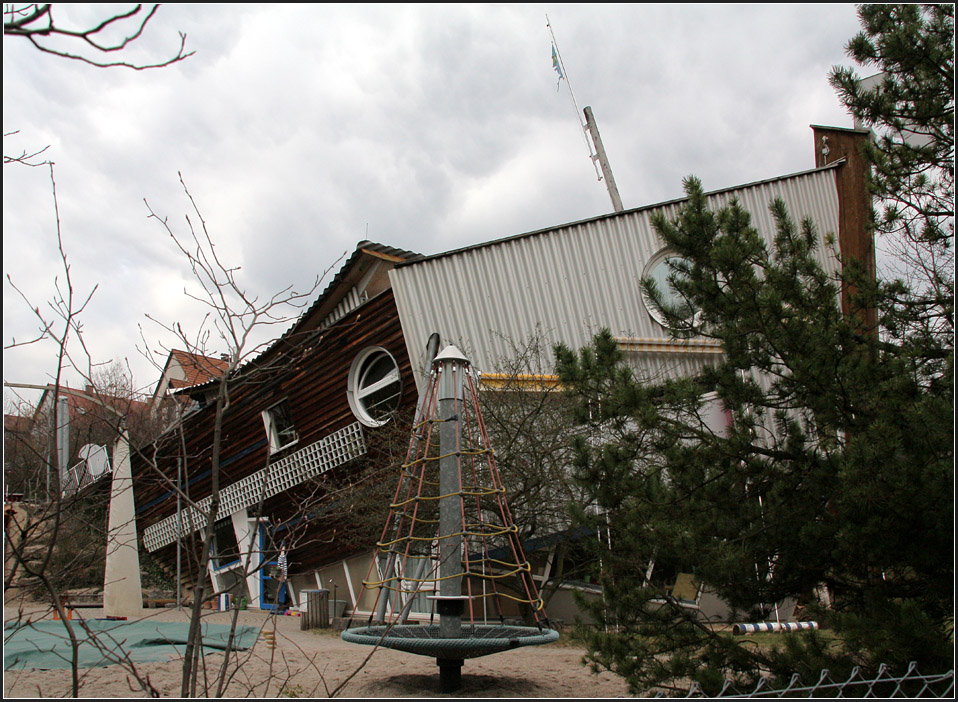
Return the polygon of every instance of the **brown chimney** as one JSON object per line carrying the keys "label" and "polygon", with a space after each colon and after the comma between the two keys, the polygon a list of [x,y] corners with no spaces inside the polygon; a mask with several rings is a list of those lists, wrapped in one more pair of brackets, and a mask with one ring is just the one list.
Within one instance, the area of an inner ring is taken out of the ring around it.
{"label": "brown chimney", "polygon": [[[838,168],[836,180],[839,204],[839,228],[838,235],[839,249],[843,260],[856,259],[863,265],[866,275],[873,279],[876,275],[876,261],[873,232],[871,226],[872,199],[868,189],[868,165],[862,152],[863,146],[871,137],[870,130],[864,130],[811,125],[814,135],[816,168],[844,161]],[[854,286],[842,286],[842,310],[847,314],[851,309],[851,300],[855,292]],[[864,311],[863,320],[868,328],[874,329],[878,322],[876,309],[870,308]]]}

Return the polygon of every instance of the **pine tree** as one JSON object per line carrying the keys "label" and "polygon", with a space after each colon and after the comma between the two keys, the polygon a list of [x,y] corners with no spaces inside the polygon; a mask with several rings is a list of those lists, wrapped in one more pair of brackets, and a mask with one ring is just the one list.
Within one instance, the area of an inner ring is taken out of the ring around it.
{"label": "pine tree", "polygon": [[[737,202],[711,213],[699,183],[687,183],[689,199],[675,223],[657,219],[655,226],[667,243],[689,262],[674,283],[697,307],[701,332],[723,342],[724,360],[694,377],[650,382],[624,366],[610,334],[600,334],[590,349],[557,349],[560,376],[583,400],[581,417],[592,430],[578,440],[577,473],[597,510],[577,516],[603,536],[593,542],[606,596],[591,610],[600,625],[588,634],[592,661],[627,676],[635,691],[685,678],[716,686],[724,675],[753,683],[760,670],[783,674],[886,664],[900,667],[915,659],[923,670],[938,670],[950,662],[953,606],[953,395],[950,376],[929,377],[911,356],[862,327],[858,316],[841,314],[836,283],[823,272],[812,255],[819,237],[808,222],[796,228],[779,202],[773,205],[779,232],[770,251]],[[664,595],[661,582],[646,580],[645,565],[654,560],[658,572],[688,572],[752,621],[769,616],[769,606],[788,597],[807,596],[824,583],[835,596],[835,609],[818,613],[838,634],[843,644],[830,652],[819,637],[799,638],[790,650],[768,651],[740,645],[703,627],[692,612]],[[733,422],[725,433],[712,433],[705,418],[712,397],[730,411]]]}
{"label": "pine tree", "polygon": [[[580,400],[576,472],[593,503],[577,517],[602,537],[591,541],[605,597],[590,608],[598,626],[585,630],[592,665],[623,674],[636,694],[655,686],[680,687],[694,680],[716,693],[725,677],[753,685],[761,674],[816,679],[820,668],[830,668],[837,677],[856,664],[874,672],[882,662],[901,672],[913,660],[924,673],[946,670],[952,663],[954,614],[954,423],[953,112],[953,6],[862,6],[863,33],[849,42],[849,54],[861,63],[877,63],[887,74],[876,89],[862,91],[852,72],[836,68],[832,80],[856,115],[880,134],[866,154],[875,167],[872,186],[884,209],[874,220],[880,235],[898,242],[904,278],[870,281],[848,260],[845,281],[831,280],[816,262],[814,250],[821,238],[809,222],[794,224],[780,201],[772,205],[778,232],[769,248],[736,201],[713,213],[696,179],[686,181],[688,199],[673,222],[659,216],[653,226],[675,253],[673,287],[697,310],[687,330],[722,342],[723,361],[693,377],[664,380],[641,378],[626,366],[607,331],[582,351],[557,348],[559,375]],[[678,572],[686,572],[740,611],[744,622],[766,617],[772,604],[793,596],[815,604],[811,593],[826,585],[832,605],[812,613],[836,638],[816,634],[789,637],[785,645],[763,648],[711,631],[662,587]],[[879,330],[864,325],[868,316],[839,309],[839,283],[853,283],[859,292],[854,304],[878,310]],[[704,417],[715,401],[730,411],[731,425],[723,434],[712,433]],[[663,311],[677,327],[690,315],[663,304]],[[918,146],[904,141],[909,129],[926,136]],[[662,300],[653,283],[647,282],[647,294]]]}
{"label": "pine tree", "polygon": [[[738,203],[710,212],[698,180],[685,183],[689,198],[674,221],[657,218],[654,228],[675,252],[673,286],[698,312],[662,307],[674,327],[720,340],[725,353],[720,363],[694,377],[666,380],[641,378],[628,368],[607,331],[581,352],[557,348],[559,376],[580,400],[576,471],[593,504],[577,518],[601,537],[591,541],[604,598],[590,608],[598,626],[584,630],[593,667],[618,671],[637,694],[653,686],[680,687],[693,679],[715,693],[726,677],[748,685],[767,673],[787,679],[794,671],[814,680],[825,666],[838,676],[855,664],[874,671],[881,662],[901,671],[913,660],[924,673],[946,670],[954,653],[954,6],[870,5],[859,10],[864,31],[849,42],[848,54],[861,64],[876,66],[885,74],[868,89],[850,69],[834,68],[831,81],[858,120],[878,133],[865,154],[873,166],[871,188],[882,205],[874,220],[876,232],[897,252],[898,269],[875,282],[851,261],[845,261],[845,281],[831,280],[815,261],[814,249],[821,238],[808,223],[794,224],[781,203],[771,205],[778,226],[774,245],[768,248]],[[769,615],[769,606],[788,597],[802,597],[836,640],[817,634],[788,638],[785,646],[761,648],[709,630],[663,588],[676,572],[688,572],[752,621]],[[855,306],[878,311],[878,330],[864,325],[868,315],[839,310],[838,285],[851,283],[858,291]],[[715,401],[731,412],[731,426],[721,435],[711,432],[704,416]],[[832,596],[831,607],[815,611],[813,593],[824,585]],[[646,293],[663,301],[652,281]]]}
{"label": "pine tree", "polygon": [[829,79],[860,125],[876,130],[876,139],[867,145],[865,154],[872,165],[871,189],[881,206],[875,217],[875,229],[894,258],[889,273],[900,279],[887,284],[875,304],[884,315],[884,332],[889,339],[910,349],[918,362],[929,364],[929,375],[940,375],[949,353],[953,352],[954,322],[954,159],[954,5],[862,5],[858,11],[864,30],[849,42],[848,53],[861,66],[880,71],[873,79],[864,81],[851,68],[835,67]]}
{"label": "pine tree", "polygon": [[859,14],[864,29],[847,45],[848,53],[858,64],[881,71],[871,83],[863,83],[854,70],[846,67],[833,68],[831,82],[858,122],[877,131],[879,136],[867,153],[874,168],[873,191],[885,204],[878,222],[879,231],[926,243],[953,239],[954,195],[954,5],[862,5]]}

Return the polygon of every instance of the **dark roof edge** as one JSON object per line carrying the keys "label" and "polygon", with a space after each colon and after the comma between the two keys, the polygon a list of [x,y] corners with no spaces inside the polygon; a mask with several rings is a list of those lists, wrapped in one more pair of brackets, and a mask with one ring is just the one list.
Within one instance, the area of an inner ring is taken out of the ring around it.
{"label": "dark roof edge", "polygon": [[[324,302],[328,295],[335,291],[352,266],[364,255],[369,255],[386,260],[404,259],[415,260],[422,258],[421,254],[366,240],[358,242],[354,251],[347,257],[331,280],[313,303],[297,316],[288,329],[280,336],[270,341],[266,347],[235,369],[246,371],[271,352],[283,342],[296,334],[304,321]],[[215,378],[207,382],[175,390],[174,394],[199,391],[211,386],[220,379]],[[376,299],[377,295],[369,299]]]}
{"label": "dark roof edge", "polygon": [[276,340],[277,342],[294,334],[301,323],[311,315],[314,310],[318,309],[330,294],[336,290],[351,268],[362,256],[367,255],[395,262],[403,260],[409,261],[422,258],[421,254],[366,240],[358,242],[352,254],[346,257],[339,269],[313,303],[300,314],[291,326]]}
{"label": "dark roof edge", "polygon": [[872,133],[872,129],[862,128],[851,128],[811,124],[810,128],[814,129],[844,132],[862,134],[868,134]]}
{"label": "dark roof edge", "polygon": [[[423,256],[396,264],[396,268],[401,268],[420,263],[473,250],[521,239],[536,236],[561,229],[573,227],[644,211],[656,209],[676,204],[685,201],[687,196],[657,203],[605,214],[572,222],[557,225],[515,235],[508,236],[439,253]],[[712,196],[808,175],[814,173],[834,169],[846,161],[842,158],[826,165],[790,174],[706,192],[705,196]],[[847,129],[843,131],[861,132],[862,130]]]}

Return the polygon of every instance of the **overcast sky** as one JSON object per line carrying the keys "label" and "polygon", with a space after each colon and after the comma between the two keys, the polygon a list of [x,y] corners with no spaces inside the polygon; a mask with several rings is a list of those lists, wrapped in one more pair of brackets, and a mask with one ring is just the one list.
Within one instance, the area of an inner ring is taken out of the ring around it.
{"label": "overcast sky", "polygon": [[[3,41],[3,130],[5,155],[49,147],[44,156],[54,161],[60,223],[77,296],[98,287],[82,317],[84,342],[94,362],[128,361],[139,387],[151,391],[159,375],[139,353],[141,325],[151,347],[161,352],[175,341],[144,315],[196,329],[203,310],[182,292],[194,288],[185,260],[156,220],[149,220],[144,198],[182,234],[189,205],[176,174],[181,172],[217,243],[217,252],[238,274],[246,289],[263,297],[291,285],[300,290],[364,238],[427,254],[608,213],[613,209],[603,183],[598,182],[564,80],[558,90],[545,18],[548,13],[579,106],[592,105],[625,208],[651,204],[682,196],[682,178],[694,173],[709,191],[813,168],[812,123],[851,127],[851,120],[826,81],[831,66],[850,63],[843,46],[860,29],[853,5],[414,6],[164,5],[129,54],[129,61],[152,62],[175,54],[181,31],[196,54],[182,63],[156,70],[101,69],[39,53],[22,39]],[[3,183],[3,271],[41,312],[62,278],[49,171],[4,164]],[[3,380],[43,384],[54,376],[56,352],[50,343],[6,349],[35,335],[39,324],[26,304],[5,280]],[[99,22],[110,8],[54,6],[58,25],[77,27]],[[69,373],[71,385],[83,385],[79,375]],[[85,365],[79,345],[69,349]],[[212,338],[211,351],[226,350]]]}

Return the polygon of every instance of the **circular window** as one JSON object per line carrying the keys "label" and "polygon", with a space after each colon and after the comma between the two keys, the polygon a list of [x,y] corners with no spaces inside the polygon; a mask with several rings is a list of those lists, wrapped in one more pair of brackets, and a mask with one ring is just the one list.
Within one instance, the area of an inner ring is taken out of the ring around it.
{"label": "circular window", "polygon": [[358,419],[366,426],[377,427],[386,423],[392,413],[399,407],[402,391],[402,386],[397,363],[386,350],[379,347],[370,347],[361,352],[353,362],[350,372],[347,394],[351,409]]}
{"label": "circular window", "polygon": [[[676,254],[666,250],[655,255],[646,266],[643,275],[643,280],[653,283],[658,295],[658,300],[653,299],[643,285],[641,293],[643,301],[650,315],[660,324],[669,328],[685,328],[695,323],[696,309],[687,297],[674,288],[672,281],[683,274],[675,269],[676,264],[686,260]],[[677,317],[683,322],[679,325],[674,324],[674,319],[670,322],[664,310],[668,310],[673,318]]]}

